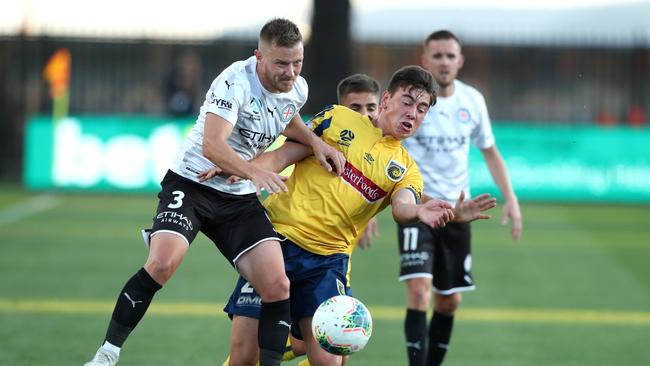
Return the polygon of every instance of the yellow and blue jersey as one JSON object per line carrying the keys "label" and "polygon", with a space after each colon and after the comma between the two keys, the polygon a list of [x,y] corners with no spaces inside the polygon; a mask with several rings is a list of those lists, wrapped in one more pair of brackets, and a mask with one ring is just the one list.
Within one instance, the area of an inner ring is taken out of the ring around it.
{"label": "yellow and blue jersey", "polygon": [[276,230],[307,251],[322,255],[338,253],[350,254],[358,238],[371,218],[388,206],[394,193],[401,189],[410,189],[419,202],[423,186],[421,175],[414,161],[402,146],[400,140],[390,136],[384,136],[382,130],[374,126],[369,118],[342,106],[334,105],[318,114],[310,121],[313,131],[327,143],[341,151],[346,159],[344,173],[340,176],[329,173],[321,167],[317,159],[311,156],[297,163],[293,173],[287,182],[289,193],[272,195],[265,200],[264,204]]}

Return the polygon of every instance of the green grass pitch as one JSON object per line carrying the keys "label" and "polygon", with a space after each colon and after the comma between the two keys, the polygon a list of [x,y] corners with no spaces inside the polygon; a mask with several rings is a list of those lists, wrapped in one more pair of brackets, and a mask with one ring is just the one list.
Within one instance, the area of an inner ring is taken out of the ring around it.
{"label": "green grass pitch", "polygon": [[[494,210],[495,219],[473,224],[473,260],[477,291],[466,294],[456,324],[446,365],[604,365],[642,365],[650,363],[650,264],[650,207],[523,203],[524,231],[521,242],[513,244],[507,228],[499,225],[500,209]],[[145,261],[146,252],[138,230],[149,225],[156,205],[155,195],[30,194],[17,187],[1,185],[0,194],[0,365],[81,365],[92,356],[103,337],[115,297],[123,284]],[[229,322],[220,310],[235,283],[236,273],[204,236],[198,237],[175,276],[156,297],[151,309],[124,347],[120,365],[221,365],[229,343]],[[395,227],[387,211],[380,216],[381,236],[369,250],[354,252],[352,284],[355,293],[369,308],[374,317],[374,334],[366,349],[352,357],[348,365],[406,365],[403,337],[405,287],[396,280],[398,265]]]}

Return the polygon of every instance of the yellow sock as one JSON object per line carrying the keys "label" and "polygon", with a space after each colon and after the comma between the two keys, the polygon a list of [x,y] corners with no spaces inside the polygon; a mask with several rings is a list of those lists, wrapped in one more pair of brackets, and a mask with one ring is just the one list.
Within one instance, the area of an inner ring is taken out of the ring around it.
{"label": "yellow sock", "polygon": [[297,357],[292,350],[287,350],[283,355],[282,361],[287,361],[295,359]]}
{"label": "yellow sock", "polygon": [[298,366],[310,366],[308,359],[304,359],[304,360],[298,363]]}

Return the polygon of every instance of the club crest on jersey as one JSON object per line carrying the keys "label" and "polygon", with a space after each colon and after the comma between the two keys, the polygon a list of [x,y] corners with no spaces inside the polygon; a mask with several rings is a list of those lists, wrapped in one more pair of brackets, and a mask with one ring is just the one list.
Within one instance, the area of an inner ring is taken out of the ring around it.
{"label": "club crest on jersey", "polygon": [[457,115],[456,116],[458,121],[462,123],[466,123],[471,121],[471,116],[469,110],[465,108],[462,108],[457,111]]}
{"label": "club crest on jersey", "polygon": [[400,181],[403,177],[405,172],[406,172],[406,168],[401,165],[397,162],[391,159],[386,167],[386,174],[388,178],[392,181],[396,182]]}
{"label": "club crest on jersey", "polygon": [[280,119],[285,123],[289,121],[295,114],[297,110],[296,106],[294,104],[290,103],[283,108],[280,114]]}

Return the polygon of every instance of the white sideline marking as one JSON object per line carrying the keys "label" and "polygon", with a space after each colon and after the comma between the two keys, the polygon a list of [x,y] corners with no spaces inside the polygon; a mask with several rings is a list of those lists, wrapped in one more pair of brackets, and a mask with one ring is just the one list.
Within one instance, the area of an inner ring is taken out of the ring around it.
{"label": "white sideline marking", "polygon": [[45,194],[36,196],[29,199],[9,206],[3,209],[0,209],[0,225],[4,225],[18,221],[19,221],[40,212],[48,210],[58,205],[61,201],[60,197],[49,194]]}

